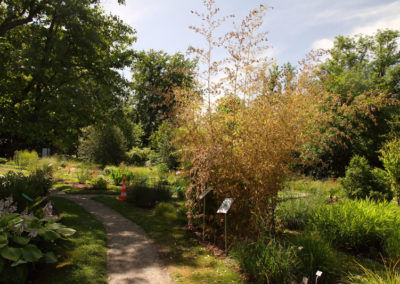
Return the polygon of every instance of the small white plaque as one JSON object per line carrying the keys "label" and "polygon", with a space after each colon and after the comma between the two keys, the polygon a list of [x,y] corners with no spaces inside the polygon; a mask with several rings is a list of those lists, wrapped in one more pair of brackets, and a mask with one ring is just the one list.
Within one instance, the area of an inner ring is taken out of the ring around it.
{"label": "small white plaque", "polygon": [[200,194],[199,199],[200,197],[200,200],[204,198],[209,192],[213,190],[213,189],[214,188],[210,187],[205,190],[207,191],[204,191],[204,192]]}
{"label": "small white plaque", "polygon": [[322,271],[317,271],[316,274],[316,276],[321,277],[323,273]]}
{"label": "small white plaque", "polygon": [[226,198],[221,205],[217,212],[218,213],[226,214],[229,210],[233,202],[233,198]]}
{"label": "small white plaque", "polygon": [[307,277],[303,277],[302,282],[302,284],[308,284],[308,278]]}

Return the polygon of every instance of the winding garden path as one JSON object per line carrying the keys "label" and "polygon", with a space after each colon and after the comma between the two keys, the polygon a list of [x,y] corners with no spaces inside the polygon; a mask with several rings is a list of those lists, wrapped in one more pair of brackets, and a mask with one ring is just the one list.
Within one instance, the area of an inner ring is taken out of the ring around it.
{"label": "winding garden path", "polygon": [[108,284],[149,283],[158,283],[156,284],[170,283],[169,275],[166,268],[162,266],[158,258],[157,252],[152,242],[146,235],[142,228],[124,217],[117,212],[109,208],[102,204],[91,199],[95,195],[69,195],[61,193],[53,193],[52,195],[66,198],[75,202],[84,208],[99,219],[103,223],[107,233],[108,245],[107,256]]}

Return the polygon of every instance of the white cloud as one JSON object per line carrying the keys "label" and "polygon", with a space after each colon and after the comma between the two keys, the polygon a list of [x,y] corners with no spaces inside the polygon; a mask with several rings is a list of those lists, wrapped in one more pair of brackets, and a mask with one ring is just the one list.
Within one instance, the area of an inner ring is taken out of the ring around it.
{"label": "white cloud", "polygon": [[106,11],[110,13],[118,16],[126,23],[127,23],[133,27],[136,27],[138,23],[145,22],[143,21],[150,20],[154,16],[154,12],[158,10],[159,6],[149,1],[131,0],[127,0],[125,5],[119,5],[117,0],[104,0],[100,2]]}
{"label": "white cloud", "polygon": [[373,19],[391,17],[398,17],[400,10],[400,1],[396,1],[386,4],[382,4],[377,6],[369,7],[358,10],[352,9],[351,8],[345,9],[330,9],[319,12],[315,17],[320,20],[324,20],[330,22],[337,22],[339,18],[341,21],[356,20],[369,20]]}
{"label": "white cloud", "polygon": [[390,17],[383,18],[367,24],[358,26],[353,29],[352,34],[374,34],[379,29],[391,29],[400,30],[400,12],[399,10],[399,14],[395,16],[393,15]]}
{"label": "white cloud", "polygon": [[322,38],[324,39],[317,40],[313,42],[311,48],[314,49],[329,49],[333,47],[333,40],[326,38]]}

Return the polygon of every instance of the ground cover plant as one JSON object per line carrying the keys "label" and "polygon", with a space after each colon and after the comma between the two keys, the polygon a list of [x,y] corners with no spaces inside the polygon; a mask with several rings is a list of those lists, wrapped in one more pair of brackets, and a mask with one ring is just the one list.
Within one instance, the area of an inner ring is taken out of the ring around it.
{"label": "ground cover plant", "polygon": [[25,283],[30,275],[40,263],[56,263],[58,260],[54,253],[55,245],[60,239],[65,239],[73,235],[76,231],[61,224],[52,216],[52,205],[49,201],[43,208],[43,217],[34,216],[33,213],[28,214],[28,209],[18,214],[16,204],[13,203],[12,197],[5,199],[0,199],[0,283]]}

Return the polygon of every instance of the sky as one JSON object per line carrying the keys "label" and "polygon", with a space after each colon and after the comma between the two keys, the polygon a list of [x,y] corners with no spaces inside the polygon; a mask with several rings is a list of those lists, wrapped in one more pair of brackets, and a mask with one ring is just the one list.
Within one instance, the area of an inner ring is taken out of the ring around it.
{"label": "sky", "polygon": [[[236,14],[236,21],[247,15],[250,10],[262,4],[271,8],[267,10],[262,30],[268,32],[269,55],[276,60],[278,64],[289,62],[295,65],[313,48],[331,48],[335,36],[340,35],[350,36],[361,33],[366,34],[373,34],[378,29],[395,29],[400,30],[400,0],[263,0],[216,0],[216,6],[220,8],[220,15]],[[133,27],[136,31],[137,40],[133,46],[134,50],[162,50],[171,54],[178,52],[186,53],[187,48],[191,45],[201,47],[204,43],[203,38],[187,27],[191,25],[199,25],[199,19],[189,11],[204,11],[202,0],[126,0],[126,5],[118,5],[117,0],[102,0],[103,8],[108,12],[118,16],[126,23]],[[228,22],[221,26],[221,33],[232,30]]]}

